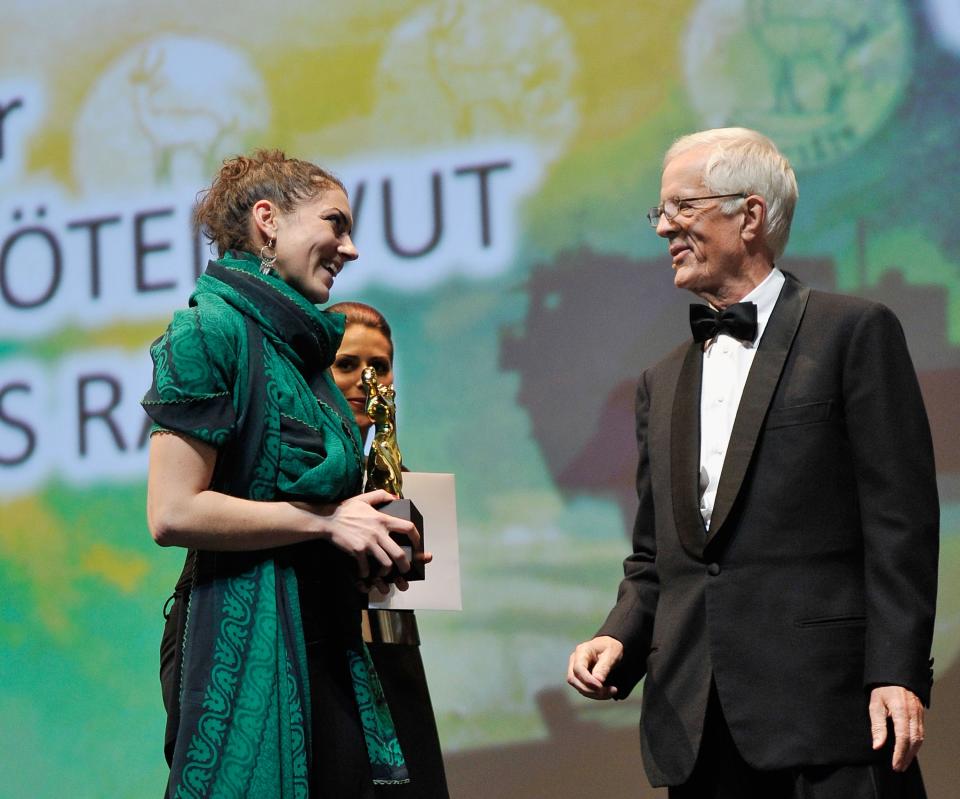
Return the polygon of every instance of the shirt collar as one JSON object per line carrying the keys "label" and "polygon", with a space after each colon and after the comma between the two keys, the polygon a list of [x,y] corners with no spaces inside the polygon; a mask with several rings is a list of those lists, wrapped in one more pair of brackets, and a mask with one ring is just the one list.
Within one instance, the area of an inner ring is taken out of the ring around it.
{"label": "shirt collar", "polygon": [[756,347],[759,343],[785,281],[784,274],[775,266],[762,282],[752,289],[741,301],[755,303],[757,307],[757,334],[753,343],[747,342],[743,345],[750,347]]}

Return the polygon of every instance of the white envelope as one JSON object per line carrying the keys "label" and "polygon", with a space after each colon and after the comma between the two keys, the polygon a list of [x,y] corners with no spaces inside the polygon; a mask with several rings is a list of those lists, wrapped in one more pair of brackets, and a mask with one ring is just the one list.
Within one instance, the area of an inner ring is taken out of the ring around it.
{"label": "white envelope", "polygon": [[455,479],[453,474],[435,473],[403,472],[403,496],[412,501],[423,517],[425,549],[433,554],[433,559],[425,568],[425,580],[410,582],[408,591],[401,592],[392,587],[386,595],[372,590],[369,595],[369,607],[375,609],[462,610],[458,533],[456,510]]}

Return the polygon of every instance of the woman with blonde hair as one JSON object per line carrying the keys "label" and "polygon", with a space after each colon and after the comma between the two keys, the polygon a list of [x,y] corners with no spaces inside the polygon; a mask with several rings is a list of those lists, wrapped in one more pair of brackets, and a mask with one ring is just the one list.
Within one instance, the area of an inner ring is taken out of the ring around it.
{"label": "woman with blonde hair", "polygon": [[[410,774],[410,783],[389,794],[411,799],[447,799],[448,793],[440,744],[419,646],[421,640],[413,610],[370,610],[365,613],[363,631],[396,725],[396,730]],[[362,379],[364,368],[373,368],[380,385],[393,385],[394,347],[391,328],[385,317],[374,307],[358,302],[340,302],[328,307],[328,312],[344,313],[346,321],[345,332],[331,370],[335,382],[349,403],[362,438],[366,438],[373,423],[367,412],[367,391]]]}

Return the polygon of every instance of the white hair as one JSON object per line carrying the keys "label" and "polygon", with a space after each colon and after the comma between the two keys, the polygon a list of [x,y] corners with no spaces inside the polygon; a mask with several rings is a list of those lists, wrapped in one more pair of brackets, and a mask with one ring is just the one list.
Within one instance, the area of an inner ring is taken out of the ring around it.
{"label": "white hair", "polygon": [[[681,137],[674,142],[664,157],[664,167],[677,156],[695,148],[708,147],[710,151],[704,167],[703,184],[713,194],[741,193],[761,195],[766,202],[767,210],[764,222],[764,238],[775,260],[781,256],[788,241],[798,190],[793,168],[770,139],[756,131],[745,128],[733,127],[707,130]],[[732,213],[740,207],[738,199],[724,201],[721,207],[723,213]]]}

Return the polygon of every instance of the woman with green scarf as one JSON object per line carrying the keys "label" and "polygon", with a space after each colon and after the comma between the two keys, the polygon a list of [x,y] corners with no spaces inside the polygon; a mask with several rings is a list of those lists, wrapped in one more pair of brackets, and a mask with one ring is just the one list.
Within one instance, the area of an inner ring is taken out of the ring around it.
{"label": "woman with green scarf", "polygon": [[164,335],[153,344],[154,381],[142,404],[153,420],[148,485],[148,525],[157,544],[188,548],[187,561],[173,598],[161,647],[161,680],[168,715],[166,753],[171,768],[167,798],[219,796],[373,798],[375,785],[407,783],[407,773],[388,709],[360,633],[361,587],[377,584],[395,563],[402,573],[411,565],[390,532],[419,535],[410,523],[381,513],[375,508],[392,497],[383,490],[362,494],[362,450],[353,413],[327,372],[343,334],[344,317],[320,311],[340,270],[358,255],[351,238],[352,216],[344,185],[321,168],[272,150],[228,159],[196,208],[196,220],[220,254],[199,279],[186,310],[177,312]]}

